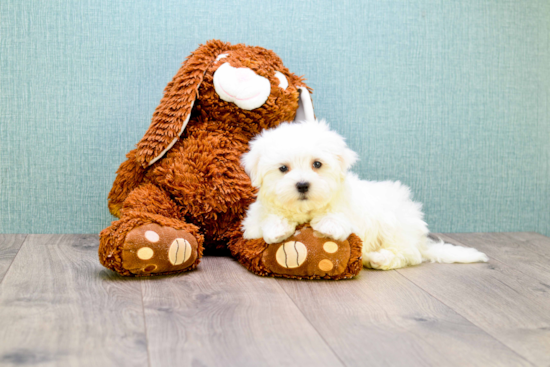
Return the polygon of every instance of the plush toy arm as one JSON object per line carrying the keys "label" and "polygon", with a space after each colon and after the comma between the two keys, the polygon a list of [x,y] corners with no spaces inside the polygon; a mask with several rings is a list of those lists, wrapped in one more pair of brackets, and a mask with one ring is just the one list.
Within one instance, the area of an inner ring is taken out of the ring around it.
{"label": "plush toy arm", "polygon": [[141,166],[135,159],[137,149],[134,149],[127,154],[127,160],[121,164],[117,171],[117,175],[114,182],[108,197],[108,206],[112,215],[121,218],[121,210],[123,203],[133,190],[139,186],[143,179],[146,169]]}

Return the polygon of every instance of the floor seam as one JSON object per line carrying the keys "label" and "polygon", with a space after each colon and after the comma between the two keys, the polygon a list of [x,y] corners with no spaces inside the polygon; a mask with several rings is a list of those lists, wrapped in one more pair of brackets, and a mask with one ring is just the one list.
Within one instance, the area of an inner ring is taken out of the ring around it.
{"label": "floor seam", "polygon": [[441,299],[419,285],[401,273],[399,269],[395,269],[397,273],[412,284],[428,294],[436,300],[454,312],[465,320],[469,323],[477,328],[482,332],[509,350],[516,355],[521,359],[534,366],[536,366],[534,363],[527,359],[509,346],[507,345],[492,334],[468,318],[460,312],[452,307]]}
{"label": "floor seam", "polygon": [[145,309],[144,304],[144,300],[143,285],[144,279],[140,279],[140,287],[141,297],[142,309],[144,325],[144,330],[146,343],[146,347],[148,359],[148,367],[152,367],[150,350],[149,347],[148,333],[146,317]]}
{"label": "floor seam", "polygon": [[12,266],[20,252],[23,247],[27,241],[28,237],[29,239],[29,234],[25,234],[25,237],[22,242],[20,246],[12,260],[8,266],[8,267],[6,270],[6,271],[0,280],[0,283],[1,285],[8,274]]}
{"label": "floor seam", "polygon": [[342,365],[347,367],[346,363],[342,360],[338,354],[332,347],[315,326],[310,320],[304,313],[300,307],[298,306],[294,300],[283,287],[279,284],[279,280],[275,279],[276,284],[281,288],[288,298],[295,306],[305,319],[315,331],[327,346],[329,349],[341,363]]}
{"label": "floor seam", "polygon": [[[512,263],[505,262],[492,256],[487,255],[490,259],[491,261],[495,261],[501,264],[502,265],[507,266],[520,273],[530,278],[539,281],[541,280],[532,275],[526,273],[514,266],[514,264]],[[451,238],[455,241],[461,246],[468,247],[472,247],[472,246],[465,244],[461,239],[457,239],[451,235],[447,234],[445,235]],[[510,239],[515,240],[514,238],[507,236]],[[502,234],[506,235],[505,233]]]}

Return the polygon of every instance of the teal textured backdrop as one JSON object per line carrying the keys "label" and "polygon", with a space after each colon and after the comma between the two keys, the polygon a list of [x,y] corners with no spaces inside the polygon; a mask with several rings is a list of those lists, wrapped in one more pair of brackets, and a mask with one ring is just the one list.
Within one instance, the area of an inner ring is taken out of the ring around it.
{"label": "teal textured backdrop", "polygon": [[233,0],[145,1],[45,1],[1,0],[0,13],[0,233],[97,233],[112,221],[105,201],[119,164],[144,133],[165,86],[187,55],[201,43],[212,38],[263,46],[277,52],[292,72],[306,76],[313,89],[316,113],[344,135],[363,160],[355,168],[363,178],[400,180],[411,187],[417,200],[424,202],[427,222],[433,231],[454,232],[479,231],[536,231],[550,236],[550,2],[546,0],[519,1],[491,0],[436,1],[422,0],[382,1],[237,1]]}

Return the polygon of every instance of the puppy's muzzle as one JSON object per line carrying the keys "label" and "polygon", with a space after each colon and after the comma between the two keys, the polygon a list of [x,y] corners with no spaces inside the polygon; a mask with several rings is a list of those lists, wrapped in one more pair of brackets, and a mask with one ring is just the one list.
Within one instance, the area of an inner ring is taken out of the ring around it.
{"label": "puppy's muzzle", "polygon": [[310,183],[308,182],[298,182],[296,185],[296,187],[299,193],[304,194],[309,191]]}

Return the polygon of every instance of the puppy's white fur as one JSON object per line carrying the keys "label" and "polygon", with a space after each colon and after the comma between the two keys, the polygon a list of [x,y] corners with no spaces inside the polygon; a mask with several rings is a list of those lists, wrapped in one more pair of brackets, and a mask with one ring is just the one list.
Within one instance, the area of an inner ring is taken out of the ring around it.
{"label": "puppy's white fur", "polygon": [[[455,262],[468,263],[488,260],[487,256],[477,250],[433,241],[428,237],[429,231],[424,221],[420,203],[412,201],[409,188],[398,182],[377,182],[361,180],[355,174],[348,171],[357,159],[357,154],[348,148],[343,137],[331,130],[324,121],[308,121],[299,123],[284,123],[273,129],[265,131],[250,143],[250,151],[243,156],[242,162],[254,186],[259,188],[258,200],[251,205],[243,222],[244,237],[248,239],[264,238],[267,243],[277,243],[291,236],[299,224],[310,222],[314,230],[337,240],[344,240],[352,233],[356,233],[363,240],[363,264],[368,267],[387,270],[418,264],[424,261],[451,263]],[[300,194],[297,183],[309,183],[308,191]],[[279,169],[284,166],[288,167],[285,173]]]}

